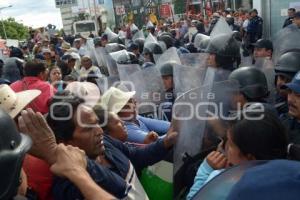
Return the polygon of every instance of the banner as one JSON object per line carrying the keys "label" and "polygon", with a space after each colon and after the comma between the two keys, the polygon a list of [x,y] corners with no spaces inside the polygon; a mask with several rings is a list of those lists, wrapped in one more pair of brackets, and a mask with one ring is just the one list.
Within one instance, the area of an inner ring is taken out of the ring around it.
{"label": "banner", "polygon": [[160,15],[162,18],[166,18],[171,17],[171,8],[169,4],[162,4],[160,7]]}

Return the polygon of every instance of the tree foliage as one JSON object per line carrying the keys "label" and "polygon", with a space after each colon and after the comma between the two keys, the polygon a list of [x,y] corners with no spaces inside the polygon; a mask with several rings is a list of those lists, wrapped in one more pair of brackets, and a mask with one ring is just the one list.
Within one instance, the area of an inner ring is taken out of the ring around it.
{"label": "tree foliage", "polygon": [[22,40],[27,39],[29,34],[28,31],[28,27],[27,27],[20,23],[16,22],[14,18],[8,18],[8,19],[1,21],[4,22],[0,24],[0,34],[1,38],[5,39],[5,33],[4,35],[3,25],[4,25],[8,40],[9,39],[13,39]]}
{"label": "tree foliage", "polygon": [[76,16],[75,16],[74,20],[75,22],[78,21],[88,20],[89,16],[89,14],[87,13],[80,13]]}
{"label": "tree foliage", "polygon": [[175,14],[181,14],[185,13],[186,9],[186,5],[187,1],[185,0],[175,0],[173,1]]}

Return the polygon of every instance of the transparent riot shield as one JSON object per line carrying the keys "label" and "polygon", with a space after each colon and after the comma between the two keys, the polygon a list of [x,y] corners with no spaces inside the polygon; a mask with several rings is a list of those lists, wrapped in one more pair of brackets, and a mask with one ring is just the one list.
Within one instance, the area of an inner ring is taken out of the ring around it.
{"label": "transparent riot shield", "polygon": [[243,176],[246,172],[249,169],[256,166],[262,165],[267,163],[267,161],[251,161],[253,162],[248,162],[242,165],[236,166],[229,169],[217,176],[207,183],[204,187],[199,190],[197,194],[193,197],[193,200],[200,200],[204,199],[215,200],[227,200],[232,188],[234,187]]}
{"label": "transparent riot shield", "polygon": [[173,48],[170,48],[162,54],[156,62],[156,66],[159,70],[164,64],[168,63],[181,64],[181,62],[177,52],[177,49],[175,47],[171,47]]}
{"label": "transparent riot shield", "polygon": [[268,89],[270,93],[268,100],[269,103],[275,103],[276,94],[275,79],[275,70],[274,65],[272,60],[268,58],[258,58],[255,63],[255,67],[259,69],[265,74],[268,84]]}
{"label": "transparent riot shield", "polygon": [[205,67],[201,68],[196,68],[187,66],[177,65],[173,65],[173,75],[174,91],[175,97],[180,95],[192,89],[202,86],[205,76],[206,72],[206,68]]}
{"label": "transparent riot shield", "polygon": [[117,62],[110,56],[108,54],[106,61],[106,65],[110,76],[117,76],[119,75],[117,66]]}
{"label": "transparent riot shield", "polygon": [[197,33],[198,32],[196,28],[197,27],[190,27],[188,31],[189,39],[190,43],[192,40],[193,35]]}
{"label": "transparent riot shield", "polygon": [[95,49],[94,44],[94,43],[92,38],[88,38],[86,44],[86,54],[89,55],[90,55],[93,50],[94,52],[94,47]]}
{"label": "transparent riot shield", "polygon": [[110,76],[108,77],[101,77],[96,80],[97,84],[98,88],[99,87],[101,94],[103,94],[111,87],[117,87],[120,83],[119,77],[117,76]]}
{"label": "transparent riot shield", "polygon": [[130,25],[130,31],[131,33],[139,30],[137,26],[136,26],[134,23]]}
{"label": "transparent riot shield", "polygon": [[149,44],[155,43],[158,44],[158,42],[156,38],[150,33],[149,34],[145,41],[144,45],[147,46]]}
{"label": "transparent riot shield", "polygon": [[94,53],[96,60],[98,64],[98,66],[102,66],[107,67],[106,64],[106,59],[108,55],[108,54],[105,49],[106,48],[101,47],[97,47],[96,49],[95,47]]}
{"label": "transparent riot shield", "polygon": [[130,75],[134,74],[136,72],[140,71],[141,69],[140,65],[136,64],[130,64],[126,65],[122,64],[117,64],[119,75],[121,81],[126,82],[130,81]]}
{"label": "transparent riot shield", "polygon": [[139,31],[133,35],[132,40],[133,41],[135,42],[137,39],[141,39],[145,40],[145,38],[144,34],[142,30]]}
{"label": "transparent riot shield", "polygon": [[200,45],[203,40],[211,39],[209,38],[211,37],[206,35],[199,33],[195,36],[194,45],[198,50],[200,47]]}
{"label": "transparent riot shield", "polygon": [[222,34],[231,35],[233,32],[230,28],[228,24],[224,18],[222,17],[221,17],[216,24],[213,29],[210,35],[210,36],[212,39]]}
{"label": "transparent riot shield", "polygon": [[140,114],[157,113],[157,108],[164,99],[164,87],[162,79],[160,73],[158,69],[154,67],[150,67],[136,72],[130,75],[129,78],[136,92],[136,99],[139,105],[138,107],[139,111]]}
{"label": "transparent riot shield", "polygon": [[117,38],[118,38],[118,34],[114,33],[109,27],[107,27],[104,33],[107,34],[108,39],[109,43]]}
{"label": "transparent riot shield", "polygon": [[293,24],[279,31],[275,36],[273,40],[274,47],[273,58],[274,63],[276,64],[281,55],[289,50],[294,49],[300,49],[300,30],[297,26]]}
{"label": "transparent riot shield", "polygon": [[127,48],[123,45],[116,43],[109,43],[111,44],[107,44],[105,47],[106,51],[109,53],[111,53],[119,51],[126,49]]}
{"label": "transparent riot shield", "polygon": [[182,54],[178,57],[180,57],[181,64],[185,66],[196,68],[201,68],[201,69],[209,65],[207,64],[208,54],[204,53],[190,53],[188,54]]}
{"label": "transparent riot shield", "polygon": [[228,120],[229,111],[231,111],[232,99],[233,94],[238,90],[239,86],[236,81],[225,81],[206,85],[193,89],[185,93],[181,96],[177,98],[173,107],[173,119],[172,123],[174,128],[179,134],[177,142],[174,149],[174,199],[178,199],[182,191],[186,190],[186,178],[190,160],[196,156],[200,157],[199,160],[204,159],[207,154],[204,152],[208,152],[217,147],[220,142],[220,138],[226,136],[226,131],[218,132],[216,127],[223,124],[224,120]]}

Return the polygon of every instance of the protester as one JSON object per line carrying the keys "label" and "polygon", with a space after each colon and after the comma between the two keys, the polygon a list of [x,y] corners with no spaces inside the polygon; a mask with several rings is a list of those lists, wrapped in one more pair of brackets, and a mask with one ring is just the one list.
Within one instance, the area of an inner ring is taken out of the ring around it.
{"label": "protester", "polygon": [[[98,123],[97,117],[92,109],[81,104],[83,100],[65,91],[60,97],[58,93],[49,106],[54,106],[47,118],[48,123],[55,133],[56,138],[59,143],[69,144],[80,148],[86,152],[88,158],[87,170],[95,182],[114,195],[119,198],[129,197],[130,198],[146,198],[146,195],[135,174],[135,169],[139,170],[149,165],[151,165],[163,159],[176,140],[177,133],[170,130],[166,137],[142,149],[126,146],[122,143],[108,136],[103,136],[103,131]],[[72,199],[76,198],[83,199],[82,195],[78,189],[67,179],[55,179],[53,187],[55,198],[62,199]],[[65,116],[69,116],[71,111],[75,112],[71,119]],[[114,168],[106,167],[107,166],[115,166]],[[94,160],[98,158],[98,162]],[[100,165],[96,164],[100,161]],[[133,177],[129,179],[125,177]],[[104,180],[102,177],[106,177]]]}
{"label": "protester", "polygon": [[128,134],[128,140],[126,141],[138,143],[144,143],[148,141],[146,139],[148,134],[152,134],[153,138],[152,142],[156,141],[157,135],[164,136],[167,132],[170,127],[170,123],[165,121],[152,119],[143,117],[138,115],[137,111],[137,107],[136,100],[132,97],[135,95],[135,91],[133,92],[124,92],[117,88],[111,87],[101,98],[101,105],[110,112],[117,114],[124,121],[127,128]]}
{"label": "protester", "polygon": [[48,71],[44,63],[37,60],[33,61],[31,61],[26,63],[24,69],[24,75],[25,75],[23,79],[12,84],[9,86],[16,92],[20,92],[26,90],[33,89],[37,89],[41,91],[41,95],[28,106],[37,112],[40,112],[44,114],[48,113],[49,107],[48,107],[50,100],[56,92],[56,89],[46,81],[48,76]]}
{"label": "protester", "polygon": [[54,135],[52,131],[49,127],[44,118],[40,113],[35,113],[30,109],[22,112],[22,116],[18,120],[19,127],[21,131],[27,134],[31,137],[33,141],[33,145],[30,150],[30,153],[35,156],[48,162],[51,166],[51,171],[55,174],[62,177],[66,177],[74,183],[80,190],[84,196],[86,200],[101,199],[115,199],[114,197],[105,191],[94,182],[86,171],[87,163],[84,152],[78,149],[71,146],[66,146],[62,144],[57,145],[55,139]]}
{"label": "protester", "polygon": [[199,168],[192,187],[186,199],[192,199],[195,194],[210,180],[222,171],[229,166],[237,165],[254,160],[265,160],[284,159],[286,158],[287,138],[284,127],[276,116],[270,112],[259,112],[251,111],[247,112],[247,116],[256,118],[257,120],[246,119],[247,117],[241,119],[234,122],[227,131],[227,141],[225,149],[225,155],[218,151],[214,151],[209,154]]}

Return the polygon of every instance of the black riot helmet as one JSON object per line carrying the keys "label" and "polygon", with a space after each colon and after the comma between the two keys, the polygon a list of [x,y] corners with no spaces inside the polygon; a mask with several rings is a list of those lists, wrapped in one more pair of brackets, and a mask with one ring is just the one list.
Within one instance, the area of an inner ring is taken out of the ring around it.
{"label": "black riot helmet", "polygon": [[173,67],[174,63],[169,62],[161,66],[159,70],[160,70],[161,76],[173,76]]}
{"label": "black riot helmet", "polygon": [[162,54],[163,52],[163,51],[158,43],[149,43],[145,45],[144,46],[143,53],[146,54],[144,53],[155,54]]}
{"label": "black riot helmet", "polygon": [[174,40],[171,35],[167,34],[162,34],[162,35],[158,37],[158,41],[161,41],[165,43],[167,48],[168,49],[174,46]]}
{"label": "black riot helmet", "polygon": [[281,55],[275,67],[276,76],[277,75],[282,75],[287,77],[290,79],[292,79],[299,70],[300,72],[300,50],[294,50],[285,53]]}
{"label": "black riot helmet", "polygon": [[134,44],[138,45],[138,46],[141,54],[144,48],[145,39],[141,38],[139,38],[134,40]]}
{"label": "black riot helmet", "polygon": [[222,34],[215,37],[216,38],[211,38],[210,42],[206,50],[207,53],[210,53],[218,55],[225,57],[240,57],[240,47],[238,43],[231,33],[231,35],[226,34]]}
{"label": "black riot helmet", "polygon": [[240,31],[233,31],[233,38],[237,40],[238,42],[242,42],[242,35]]}
{"label": "black riot helmet", "polygon": [[268,97],[269,93],[267,80],[265,74],[260,70],[254,67],[242,67],[233,71],[229,76],[229,80],[233,80],[238,81],[240,87],[240,91],[245,97],[248,101],[258,101]]}
{"label": "black riot helmet", "polygon": [[122,54],[118,57],[117,62],[119,64],[138,64],[138,60],[135,54],[131,52],[127,52],[129,51],[125,52],[123,53],[125,54]]}
{"label": "black riot helmet", "polygon": [[210,38],[205,38],[207,39],[203,39],[199,44],[198,52],[199,51],[201,53],[207,52],[206,51],[206,50],[210,42]]}
{"label": "black riot helmet", "polygon": [[0,125],[1,129],[0,140],[0,174],[1,178],[0,183],[0,200],[8,200],[13,198],[17,193],[18,188],[20,184],[20,176],[22,164],[26,153],[30,149],[32,144],[31,139],[27,136],[18,132],[15,124],[12,118],[4,111],[0,108]]}

